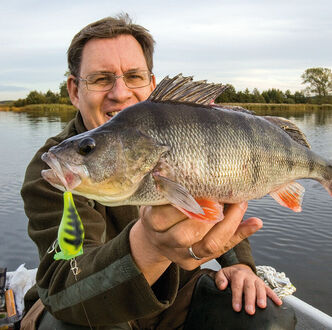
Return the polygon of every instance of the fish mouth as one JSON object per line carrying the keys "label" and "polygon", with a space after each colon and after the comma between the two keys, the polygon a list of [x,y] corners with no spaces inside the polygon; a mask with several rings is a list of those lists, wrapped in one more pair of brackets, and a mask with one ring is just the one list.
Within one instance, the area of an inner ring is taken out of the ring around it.
{"label": "fish mouth", "polygon": [[46,170],[42,170],[41,173],[42,177],[52,185],[57,188],[61,190],[66,190],[71,191],[81,184],[83,178],[88,176],[88,171],[84,165],[79,165],[69,164],[66,162],[61,160],[50,151],[43,154],[40,158],[51,168]]}

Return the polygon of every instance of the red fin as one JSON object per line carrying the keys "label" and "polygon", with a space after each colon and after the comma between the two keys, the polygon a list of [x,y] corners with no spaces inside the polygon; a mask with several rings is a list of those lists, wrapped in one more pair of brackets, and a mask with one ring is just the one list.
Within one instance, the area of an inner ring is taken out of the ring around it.
{"label": "red fin", "polygon": [[296,182],[292,182],[269,194],[281,205],[289,208],[295,212],[299,212],[303,211],[301,206],[304,193],[305,190],[303,186]]}
{"label": "red fin", "polygon": [[211,223],[215,223],[220,221],[223,220],[224,216],[223,211],[223,205],[222,205],[217,202],[213,200],[205,199],[196,199],[196,202],[200,205],[204,212],[204,214],[199,214],[191,212],[187,210],[176,205],[173,205],[186,215],[190,218],[191,218],[204,221]]}

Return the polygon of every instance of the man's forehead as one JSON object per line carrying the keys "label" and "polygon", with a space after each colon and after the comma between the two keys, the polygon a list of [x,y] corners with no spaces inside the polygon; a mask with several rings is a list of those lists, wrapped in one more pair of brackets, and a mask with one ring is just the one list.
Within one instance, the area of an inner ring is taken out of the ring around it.
{"label": "man's forehead", "polygon": [[[85,44],[82,54],[81,65],[83,66],[87,65],[89,66],[93,65],[100,66],[106,66],[107,71],[109,71],[109,67],[114,66],[116,70],[119,65],[123,65],[127,67],[127,71],[135,68],[146,69],[147,66],[143,51],[140,45],[136,39],[130,35],[121,35],[114,38],[92,39]],[[98,70],[102,70],[102,68],[98,68]]]}

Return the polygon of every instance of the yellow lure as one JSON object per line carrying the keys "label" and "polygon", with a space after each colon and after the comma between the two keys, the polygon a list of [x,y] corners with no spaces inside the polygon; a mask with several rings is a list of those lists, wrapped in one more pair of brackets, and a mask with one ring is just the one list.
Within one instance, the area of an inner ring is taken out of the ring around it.
{"label": "yellow lure", "polygon": [[75,206],[72,195],[71,191],[67,191],[63,193],[64,204],[64,208],[62,217],[58,232],[58,244],[62,250],[54,255],[54,259],[57,260],[61,259],[68,260],[80,255],[83,254],[83,250],[84,230],[83,226],[82,221]]}

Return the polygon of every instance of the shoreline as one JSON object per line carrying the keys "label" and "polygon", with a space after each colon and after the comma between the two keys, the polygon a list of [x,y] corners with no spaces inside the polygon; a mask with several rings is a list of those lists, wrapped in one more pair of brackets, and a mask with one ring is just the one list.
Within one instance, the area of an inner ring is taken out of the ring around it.
{"label": "shoreline", "polygon": [[[254,111],[257,115],[264,114],[276,114],[284,112],[300,114],[309,113],[319,111],[332,111],[332,104],[283,104],[261,103],[218,103],[215,105],[224,106],[228,105],[233,106],[239,106],[249,110]],[[26,105],[22,107],[16,107],[10,104],[0,104],[0,111],[25,112],[76,112],[77,110],[73,105],[65,104],[34,104]]]}

